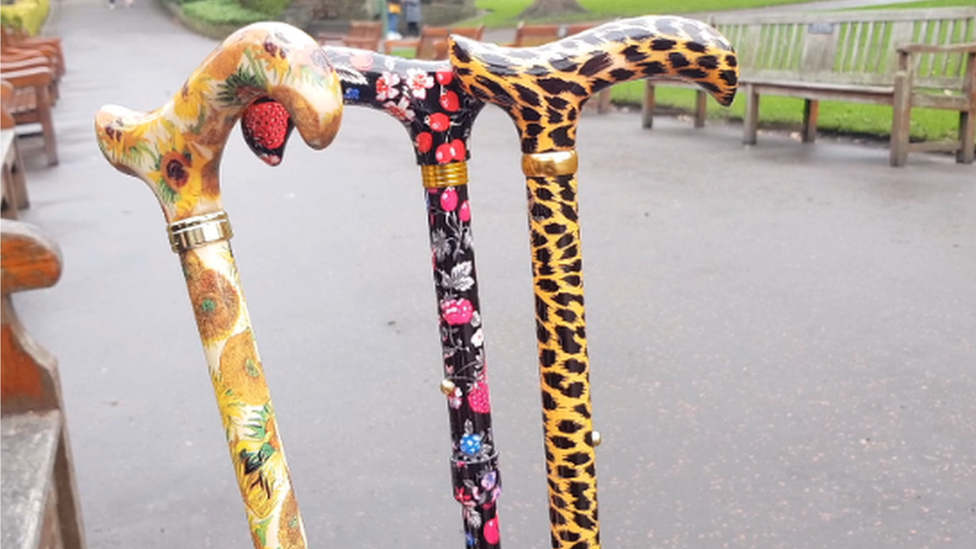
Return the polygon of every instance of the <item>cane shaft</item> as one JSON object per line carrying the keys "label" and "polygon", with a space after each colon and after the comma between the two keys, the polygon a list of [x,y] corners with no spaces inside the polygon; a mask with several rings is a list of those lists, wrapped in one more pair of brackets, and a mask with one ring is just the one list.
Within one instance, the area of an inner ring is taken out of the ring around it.
{"label": "cane shaft", "polygon": [[277,426],[274,410],[255,342],[229,241],[218,240],[178,249],[189,294],[207,362],[238,483],[244,503],[255,549],[302,549],[306,547],[305,534]]}
{"label": "cane shaft", "polygon": [[501,488],[497,454],[493,436],[489,390],[471,230],[471,213],[468,195],[466,162],[458,162],[445,165],[422,166],[426,191],[435,289],[437,298],[444,371],[443,391],[447,397],[452,443],[451,467],[455,499],[461,504],[467,546],[482,549],[499,547],[497,503]]}
{"label": "cane shaft", "polygon": [[536,320],[544,423],[552,541],[553,547],[599,547],[596,475],[585,320],[580,232],[577,214],[577,185],[575,174],[532,177],[527,174],[527,183],[536,309]]}

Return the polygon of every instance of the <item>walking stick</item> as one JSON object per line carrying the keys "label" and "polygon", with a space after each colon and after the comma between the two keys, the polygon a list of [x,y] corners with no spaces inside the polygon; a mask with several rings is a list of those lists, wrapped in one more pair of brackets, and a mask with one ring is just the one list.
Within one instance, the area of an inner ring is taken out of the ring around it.
{"label": "walking stick", "polygon": [[[478,295],[467,183],[468,142],[473,121],[485,104],[466,93],[455,77],[450,63],[413,61],[362,50],[330,47],[324,49],[341,78],[345,103],[387,111],[408,130],[421,171],[425,191],[443,357],[444,377],[440,387],[447,397],[452,444],[451,466],[454,496],[461,504],[467,546],[482,549],[500,545],[496,502],[500,492],[498,455],[493,436],[483,334]],[[273,105],[253,104],[242,119],[242,133],[253,151],[272,165],[280,162],[284,144],[270,151],[259,138],[270,125],[286,126],[285,119],[268,117],[268,113],[281,111]]]}
{"label": "walking stick", "polygon": [[531,48],[504,48],[456,36],[450,38],[450,58],[460,82],[474,96],[501,106],[514,120],[521,137],[523,171],[527,180],[536,308],[536,320],[544,421],[552,546],[579,549],[599,546],[595,458],[594,448],[601,440],[592,426],[577,197],[575,135],[582,105],[590,96],[615,83],[644,77],[663,76],[692,80],[713,94],[723,106],[732,103],[737,83],[737,61],[731,46],[719,33],[701,23],[683,18],[648,16],[609,23],[550,44]]}
{"label": "walking stick", "polygon": [[170,102],[154,112],[136,112],[115,105],[103,107],[96,117],[97,138],[103,154],[118,170],[143,180],[154,191],[167,221],[171,248],[179,254],[252,535],[255,549],[305,548],[305,536],[284,453],[230,244],[232,233],[227,215],[222,208],[218,174],[223,148],[237,118],[258,97],[273,97],[287,110],[305,141],[313,148],[326,148],[338,130],[342,107],[339,83],[324,53],[309,35],[280,22],[250,25],[232,34],[200,65]]}

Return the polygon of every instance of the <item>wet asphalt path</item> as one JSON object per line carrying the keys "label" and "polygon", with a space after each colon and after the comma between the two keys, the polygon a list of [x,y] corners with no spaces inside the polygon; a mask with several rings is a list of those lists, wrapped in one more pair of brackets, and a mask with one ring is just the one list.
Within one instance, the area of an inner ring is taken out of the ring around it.
{"label": "wet asphalt path", "polygon": [[[905,169],[889,169],[886,149],[824,140],[808,147],[781,135],[761,135],[758,147],[743,148],[738,125],[692,129],[687,121],[661,118],[653,131],[642,130],[636,113],[585,116],[580,129],[581,193],[595,422],[606,440],[597,453],[605,547],[970,549],[976,546],[976,171],[940,156],[912,155]],[[338,140],[323,153],[293,142],[282,166],[272,170],[251,157],[235,132],[222,164],[226,206],[234,222],[234,245],[312,547],[463,547],[458,507],[450,495],[448,422],[439,385],[439,351],[422,190],[405,132],[384,114],[348,108]],[[151,110],[168,99],[217,42],[192,35],[149,1],[111,11],[95,0],[60,0],[50,32],[62,35],[69,66],[55,114],[62,164],[46,169],[36,143],[26,143],[32,207],[22,215],[58,239],[64,254],[64,277],[55,288],[18,296],[15,303],[27,328],[59,358],[90,548],[250,547],[249,537],[177,259],[169,250],[161,215],[148,188],[108,167],[95,145],[92,116],[104,102]],[[507,548],[545,548],[548,538],[524,195],[516,133],[500,110],[487,109],[474,129],[471,168],[474,225],[496,428],[505,486],[501,502],[502,539]]]}

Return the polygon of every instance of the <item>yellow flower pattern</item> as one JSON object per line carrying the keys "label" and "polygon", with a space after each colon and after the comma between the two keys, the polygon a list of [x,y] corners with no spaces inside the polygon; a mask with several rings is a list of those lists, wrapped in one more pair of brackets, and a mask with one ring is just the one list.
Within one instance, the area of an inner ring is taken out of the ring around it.
{"label": "yellow flower pattern", "polygon": [[143,179],[155,193],[169,222],[221,210],[217,162],[234,124],[249,104],[263,96],[275,99],[285,106],[303,139],[314,148],[325,148],[338,132],[342,109],[341,87],[333,68],[315,40],[297,28],[281,23],[259,23],[239,29],[208,57],[167,104],[153,112],[140,112],[113,105],[104,106],[96,116],[96,131],[99,145],[105,157],[119,170]]}
{"label": "yellow flower pattern", "polygon": [[[282,23],[261,23],[241,28],[209,55],[169,102],[152,112],[140,112],[113,105],[103,107],[96,116],[95,125],[99,147],[108,161],[119,170],[143,180],[156,195],[168,223],[222,211],[219,178],[219,162],[229,134],[247,105],[266,96],[284,105],[306,143],[315,148],[325,148],[336,135],[341,118],[342,98],[339,80],[319,45],[303,31]],[[304,530],[293,490],[269,392],[255,344],[234,258],[228,240],[221,240],[179,253],[236,475],[256,549],[302,549],[306,547]]]}

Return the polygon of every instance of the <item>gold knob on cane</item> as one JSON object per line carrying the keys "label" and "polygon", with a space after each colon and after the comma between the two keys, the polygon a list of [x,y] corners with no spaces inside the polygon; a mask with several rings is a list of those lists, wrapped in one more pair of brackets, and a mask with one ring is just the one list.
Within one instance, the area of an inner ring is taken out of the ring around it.
{"label": "gold knob on cane", "polygon": [[449,396],[454,393],[456,388],[456,384],[452,381],[448,379],[443,379],[440,384],[440,390],[444,395]]}

